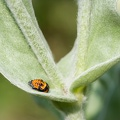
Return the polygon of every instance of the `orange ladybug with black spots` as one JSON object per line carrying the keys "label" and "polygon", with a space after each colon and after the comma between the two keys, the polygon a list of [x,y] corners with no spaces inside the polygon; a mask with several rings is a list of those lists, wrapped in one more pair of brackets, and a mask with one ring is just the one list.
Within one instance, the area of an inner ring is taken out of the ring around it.
{"label": "orange ladybug with black spots", "polygon": [[49,88],[48,84],[41,79],[35,79],[28,82],[28,83],[32,88],[42,92],[48,93],[49,89]]}

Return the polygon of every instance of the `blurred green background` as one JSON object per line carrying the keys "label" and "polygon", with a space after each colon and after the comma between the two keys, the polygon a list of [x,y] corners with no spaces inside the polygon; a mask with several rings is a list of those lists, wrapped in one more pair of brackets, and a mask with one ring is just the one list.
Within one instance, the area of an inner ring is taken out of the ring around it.
{"label": "blurred green background", "polygon": [[[33,0],[33,4],[38,22],[43,33],[49,44],[54,56],[56,62],[62,57],[70,51],[73,45],[74,41],[76,37],[77,9],[77,5],[75,0]],[[110,70],[103,76],[101,77],[99,81],[95,82],[94,83],[91,87],[88,94],[89,94],[90,98],[88,100],[88,109],[86,110],[87,120],[120,120],[120,113],[119,115],[120,109],[120,65],[118,64]],[[0,120],[58,120],[50,112],[42,107],[38,106],[31,95],[25,92],[14,86],[1,75],[0,76]]]}

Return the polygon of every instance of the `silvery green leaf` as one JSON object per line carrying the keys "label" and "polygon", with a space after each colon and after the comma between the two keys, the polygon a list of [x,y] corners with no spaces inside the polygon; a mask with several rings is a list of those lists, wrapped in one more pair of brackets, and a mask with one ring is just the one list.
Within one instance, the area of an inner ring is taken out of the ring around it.
{"label": "silvery green leaf", "polygon": [[[32,12],[32,8],[31,1],[15,0],[0,0],[0,52],[1,50],[0,57],[0,72],[13,84],[26,91],[27,92],[45,97],[46,97],[53,100],[62,101],[76,101],[76,98],[69,92],[67,90],[63,83],[63,77],[59,71],[54,61],[50,50],[42,34],[42,33],[38,27],[34,14],[34,12]],[[35,79],[39,79],[38,78],[42,79],[46,82],[48,83],[49,87],[50,88],[49,93],[45,93],[33,90],[28,84],[28,81]],[[29,6],[26,8],[27,4]]]}
{"label": "silvery green leaf", "polygon": [[63,74],[67,73],[67,76],[69,76],[69,78],[67,78],[67,83],[65,84],[69,84],[71,90],[76,89],[81,86],[87,85],[92,82],[96,80],[98,78],[114,65],[120,61],[120,21],[119,23],[120,19],[119,12],[120,14],[119,0],[118,1],[110,0],[103,0],[101,1],[97,0],[91,1],[93,0],[78,0],[78,19],[77,32],[77,36],[75,44],[73,49],[74,51],[73,53],[71,52],[63,58],[61,60],[58,64],[58,65],[62,72],[63,67],[61,66],[67,66],[67,70],[66,67],[63,71]]}

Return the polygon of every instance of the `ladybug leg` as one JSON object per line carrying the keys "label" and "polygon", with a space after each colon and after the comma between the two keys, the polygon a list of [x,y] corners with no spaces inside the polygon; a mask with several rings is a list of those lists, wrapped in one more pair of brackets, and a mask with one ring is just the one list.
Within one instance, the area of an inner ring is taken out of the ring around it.
{"label": "ladybug leg", "polygon": [[32,88],[32,80],[28,82],[28,86],[29,84]]}
{"label": "ladybug leg", "polygon": [[33,80],[32,80],[28,82],[28,85],[32,87],[34,90],[35,88],[32,83]]}

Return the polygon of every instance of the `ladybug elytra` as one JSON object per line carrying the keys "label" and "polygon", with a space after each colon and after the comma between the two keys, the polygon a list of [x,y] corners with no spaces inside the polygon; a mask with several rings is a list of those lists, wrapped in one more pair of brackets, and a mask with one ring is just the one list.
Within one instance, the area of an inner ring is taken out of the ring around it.
{"label": "ladybug elytra", "polygon": [[32,88],[42,92],[46,92],[46,94],[49,90],[49,88],[48,84],[41,79],[35,79],[28,82],[28,83]]}

